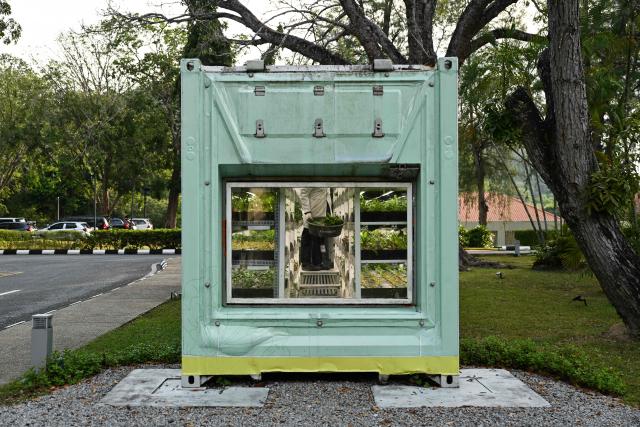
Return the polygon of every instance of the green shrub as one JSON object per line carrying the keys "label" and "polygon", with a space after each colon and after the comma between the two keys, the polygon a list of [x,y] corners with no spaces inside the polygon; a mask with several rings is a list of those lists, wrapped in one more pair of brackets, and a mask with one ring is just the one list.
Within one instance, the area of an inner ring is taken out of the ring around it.
{"label": "green shrub", "polygon": [[8,230],[0,230],[0,241],[31,241],[33,235],[28,232]]}
{"label": "green shrub", "polygon": [[150,249],[175,248],[176,249],[181,248],[181,230],[177,229],[132,230],[124,230],[117,229],[113,230],[99,230],[92,233],[83,243],[83,248],[88,249],[137,249],[147,247]]}
{"label": "green shrub", "polygon": [[484,225],[479,225],[469,230],[468,231],[468,247],[488,248],[493,246],[493,233],[486,228]]}
{"label": "green shrub", "polygon": [[151,345],[147,343],[142,343],[111,352],[99,354],[80,350],[66,350],[62,353],[54,352],[47,362],[46,368],[37,372],[33,369],[28,370],[12,387],[18,392],[33,392],[53,386],[60,386],[77,383],[85,378],[95,375],[109,367],[145,363],[176,363],[180,361],[181,353],[180,343],[160,345]]}
{"label": "green shrub", "polygon": [[538,345],[530,340],[506,340],[496,337],[488,337],[480,340],[468,339],[461,339],[461,364],[468,365],[522,369],[553,376],[560,379],[609,394],[622,395],[625,391],[625,386],[620,374],[611,368],[603,366],[590,359],[583,351],[573,346],[565,346],[557,348]]}
{"label": "green shrub", "polygon": [[585,259],[572,234],[567,232],[565,235],[559,236],[555,239],[548,241],[546,245],[537,251],[535,260],[533,264],[533,269],[563,269],[576,271],[579,270],[587,270],[588,266]]}
{"label": "green shrub", "polygon": [[34,233],[34,237],[39,238],[46,240],[57,240],[75,242],[80,242],[84,240],[86,236],[83,232],[74,230],[61,230],[59,231],[37,231]]}
{"label": "green shrub", "polygon": [[12,231],[0,230],[0,248],[5,249],[138,249],[142,248],[157,249],[169,248],[176,249],[181,248],[181,229],[130,230],[98,230],[85,237],[81,232],[65,231],[45,232],[38,234]]}
{"label": "green shrub", "polygon": [[[534,230],[519,230],[514,233],[516,239],[524,246],[531,246],[531,247],[540,245],[538,238],[537,232]],[[543,232],[546,241],[548,241],[556,238],[557,234],[555,230],[548,230],[547,232]]]}
{"label": "green shrub", "polygon": [[469,247],[469,237],[468,230],[466,229],[461,225],[460,224],[458,230],[459,244],[463,247]]}

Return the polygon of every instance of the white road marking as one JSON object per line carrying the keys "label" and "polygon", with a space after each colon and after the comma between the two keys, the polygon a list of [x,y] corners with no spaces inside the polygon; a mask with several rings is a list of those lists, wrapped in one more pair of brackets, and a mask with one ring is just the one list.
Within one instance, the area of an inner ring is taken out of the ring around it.
{"label": "white road marking", "polygon": [[17,322],[13,324],[6,326],[5,329],[12,328],[10,327],[16,326],[20,324],[27,322],[25,321],[19,321],[21,322]]}
{"label": "white road marking", "polygon": [[70,306],[78,304],[84,301],[81,300],[76,302],[75,302],[69,305]]}
{"label": "white road marking", "polygon": [[20,292],[20,290],[11,290],[13,291],[3,292],[5,293],[0,293],[0,297],[1,296],[12,294],[18,292]]}
{"label": "white road marking", "polygon": [[100,294],[97,294],[89,298],[91,299],[95,298],[101,295],[103,295],[103,293],[98,293]]}

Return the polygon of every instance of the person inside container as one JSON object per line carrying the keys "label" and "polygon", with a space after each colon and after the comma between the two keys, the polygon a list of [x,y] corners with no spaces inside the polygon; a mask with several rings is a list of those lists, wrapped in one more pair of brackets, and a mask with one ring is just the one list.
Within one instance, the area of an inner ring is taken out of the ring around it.
{"label": "person inside container", "polygon": [[313,188],[301,188],[299,191],[300,201],[304,219],[304,227],[301,238],[300,259],[303,270],[312,271],[328,270],[333,268],[333,264],[329,252],[328,238],[315,236],[309,230],[308,223],[313,218],[319,218],[326,217],[328,210],[329,188],[311,187]]}

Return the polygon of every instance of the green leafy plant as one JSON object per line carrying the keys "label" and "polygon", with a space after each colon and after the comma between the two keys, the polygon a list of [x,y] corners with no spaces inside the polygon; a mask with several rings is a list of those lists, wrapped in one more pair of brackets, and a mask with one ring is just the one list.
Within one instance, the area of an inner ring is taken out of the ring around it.
{"label": "green leafy plant", "polygon": [[406,212],[407,208],[407,201],[405,196],[394,196],[386,200],[374,199],[366,199],[361,194],[360,201],[360,207],[362,212]]}
{"label": "green leafy plant", "polygon": [[399,264],[363,264],[361,272],[361,283],[363,288],[380,288],[384,287],[391,288],[403,288],[407,286],[407,272],[403,265]]}
{"label": "green leafy plant", "polygon": [[401,230],[376,229],[374,230],[361,230],[361,248],[365,250],[392,250],[397,249],[401,250],[407,248],[407,234]]}
{"label": "green leafy plant", "polygon": [[249,289],[270,288],[274,286],[276,275],[275,269],[271,268],[264,270],[250,270],[242,267],[233,270],[232,275],[232,282],[234,287]]}
{"label": "green leafy plant", "polygon": [[247,211],[258,212],[274,212],[276,201],[276,192],[268,192],[260,194],[255,194],[247,192],[239,192],[232,195],[232,210],[235,212],[243,212]]}
{"label": "green leafy plant", "polygon": [[332,215],[327,215],[329,216],[312,218],[309,222],[316,225],[321,226],[333,226],[342,225],[345,223],[344,222],[340,217]]}
{"label": "green leafy plant", "polygon": [[586,207],[589,213],[600,212],[605,212],[613,215],[617,215],[631,206],[631,201],[640,189],[640,178],[634,168],[626,168],[617,162],[605,160],[601,162],[601,168],[592,174],[587,190],[587,200]]}

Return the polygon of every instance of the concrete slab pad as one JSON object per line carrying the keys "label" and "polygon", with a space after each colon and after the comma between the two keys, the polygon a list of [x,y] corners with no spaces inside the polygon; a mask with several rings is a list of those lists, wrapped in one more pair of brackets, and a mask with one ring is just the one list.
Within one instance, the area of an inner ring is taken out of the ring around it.
{"label": "concrete slab pad", "polygon": [[200,388],[196,389],[182,389],[180,382],[180,369],[136,369],[119,383],[100,401],[101,405],[123,406],[182,407],[262,407],[266,401],[269,392],[269,388],[253,387],[229,387],[217,389]]}
{"label": "concrete slab pad", "polygon": [[525,384],[507,371],[502,369],[462,369],[459,380],[460,388],[451,388],[404,386],[373,386],[372,390],[376,405],[382,408],[447,407],[462,407],[466,406],[487,407],[550,407],[549,403]]}

